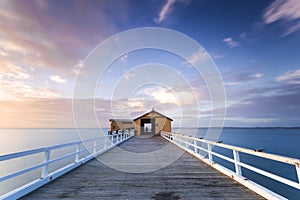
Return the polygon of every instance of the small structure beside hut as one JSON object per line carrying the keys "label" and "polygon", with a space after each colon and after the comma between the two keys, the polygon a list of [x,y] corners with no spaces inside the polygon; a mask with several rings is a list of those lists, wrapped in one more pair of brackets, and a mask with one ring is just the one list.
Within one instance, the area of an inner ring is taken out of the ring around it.
{"label": "small structure beside hut", "polygon": [[151,111],[144,114],[134,119],[133,121],[129,119],[110,119],[110,133],[114,132],[112,131],[118,132],[119,130],[130,129],[135,129],[135,132],[137,136],[146,135],[159,135],[161,131],[171,132],[171,125],[172,119],[152,109]]}
{"label": "small structure beside hut", "polygon": [[120,130],[128,129],[132,129],[134,128],[133,121],[129,119],[109,119],[110,125],[110,133],[112,133],[114,131],[118,132]]}

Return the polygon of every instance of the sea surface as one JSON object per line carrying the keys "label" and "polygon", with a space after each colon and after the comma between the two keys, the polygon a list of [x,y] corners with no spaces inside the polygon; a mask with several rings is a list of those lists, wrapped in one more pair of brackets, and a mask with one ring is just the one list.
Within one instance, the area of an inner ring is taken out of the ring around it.
{"label": "sea surface", "polygon": [[[266,149],[264,152],[300,159],[300,128],[224,128],[217,140],[223,143],[251,149]],[[97,129],[81,129],[79,133],[74,129],[0,129],[0,155],[1,155],[38,148],[74,141],[102,136],[103,133],[107,133],[108,129],[99,130]],[[279,163],[247,155],[241,154],[241,161],[254,166],[279,175],[283,176],[292,180],[297,181],[296,171],[294,166]],[[242,168],[243,175],[252,180],[290,199],[300,199],[300,190],[295,189],[262,176]],[[7,162],[0,162],[0,177],[19,169],[27,165],[31,166],[42,161],[42,155],[35,157],[30,157]],[[0,183],[0,195],[4,194],[9,191],[19,186],[40,176],[41,170],[36,170],[30,173],[11,180]],[[180,133],[185,134],[196,132],[198,137],[204,137],[207,132],[205,128],[185,128],[180,130]],[[227,167],[234,170],[233,164],[218,158],[214,157],[214,161]],[[222,153],[232,158],[232,152],[214,146],[214,151]],[[66,152],[57,152],[58,156]],[[49,169],[55,170],[56,165]]]}

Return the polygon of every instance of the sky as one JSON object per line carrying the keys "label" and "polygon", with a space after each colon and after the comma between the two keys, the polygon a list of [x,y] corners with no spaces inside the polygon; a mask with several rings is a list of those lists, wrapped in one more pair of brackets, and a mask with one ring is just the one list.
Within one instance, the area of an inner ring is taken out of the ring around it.
{"label": "sky", "polygon": [[[150,0],[146,1],[132,0],[101,1],[33,0],[1,0],[0,5],[0,128],[55,128],[74,127],[72,103],[77,78],[89,53],[100,43],[115,34],[135,28],[148,27],[157,27],[170,29],[184,34],[199,43],[207,52],[216,66],[222,78],[226,95],[224,125],[237,127],[300,126],[300,0],[226,0]],[[171,53],[155,49],[144,49],[123,54],[108,67],[99,82],[94,94],[95,116],[102,127],[107,127],[109,118],[127,117],[135,118],[153,108],[174,119],[173,126],[194,126],[194,120],[199,121],[199,126],[207,127],[214,114],[211,100],[210,91],[203,78],[197,74],[194,68],[182,58]],[[175,80],[167,84],[154,82],[138,86],[125,97],[120,94],[126,82],[135,79],[138,72],[144,77],[156,77],[160,79]],[[154,70],[159,63],[166,73],[159,73]],[[86,128],[96,126],[87,118],[85,124]]]}

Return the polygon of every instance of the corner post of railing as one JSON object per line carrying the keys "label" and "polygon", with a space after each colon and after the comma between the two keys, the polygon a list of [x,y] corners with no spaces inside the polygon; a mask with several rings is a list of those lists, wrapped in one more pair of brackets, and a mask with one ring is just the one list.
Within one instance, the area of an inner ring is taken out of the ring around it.
{"label": "corner post of railing", "polygon": [[197,155],[198,152],[197,151],[197,142],[194,138],[193,143],[194,147],[194,151]]}
{"label": "corner post of railing", "polygon": [[295,165],[298,179],[299,187],[300,190],[300,163],[296,163]]}
{"label": "corner post of railing", "polygon": [[212,153],[212,145],[208,143],[207,142],[208,154],[209,163],[212,163],[213,162]]}
{"label": "corner post of railing", "polygon": [[241,166],[238,164],[240,162],[240,158],[239,153],[237,150],[233,149],[233,155],[234,159],[235,169],[237,175],[241,176],[242,174]]}
{"label": "corner post of railing", "polygon": [[80,143],[77,143],[76,146],[76,151],[75,158],[75,162],[79,162],[79,158],[80,148]]}
{"label": "corner post of railing", "polygon": [[46,149],[48,150],[45,150],[44,155],[44,162],[45,164],[42,169],[42,172],[41,176],[42,178],[46,178],[48,174],[48,168],[49,164],[47,163],[49,163],[50,155],[50,149]]}
{"label": "corner post of railing", "polygon": [[93,154],[96,154],[97,150],[97,140],[94,141],[93,150]]}

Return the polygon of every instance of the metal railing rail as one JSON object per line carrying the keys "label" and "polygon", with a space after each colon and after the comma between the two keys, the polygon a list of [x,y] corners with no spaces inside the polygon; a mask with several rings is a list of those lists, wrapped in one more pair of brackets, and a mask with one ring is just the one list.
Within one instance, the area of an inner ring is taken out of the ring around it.
{"label": "metal railing rail", "polygon": [[[66,143],[47,147],[14,153],[0,156],[0,166],[1,162],[32,155],[39,154],[44,154],[43,162],[33,166],[11,173],[4,176],[0,177],[0,183],[37,169],[42,168],[42,170],[40,178],[30,182],[7,193],[1,196],[0,197],[1,200],[16,199],[21,197],[64,174],[81,165],[110,149],[134,136],[133,130],[127,130],[127,131],[116,134],[109,135],[86,140]],[[74,161],[50,173],[48,169],[49,165],[56,162],[70,157],[74,157]],[[74,152],[56,158],[50,159],[51,153],[55,150],[66,148],[67,147],[76,147]],[[84,153],[89,153],[85,157],[80,155]],[[91,142],[91,146],[87,146],[85,145]],[[102,141],[101,145],[98,144]]]}
{"label": "metal railing rail", "polygon": [[[161,132],[161,136],[171,142],[200,159],[214,168],[234,179],[260,195],[268,199],[286,199],[286,198],[256,183],[243,176],[242,171],[242,167],[259,174],[265,176],[282,183],[297,189],[300,189],[300,160],[293,158],[281,156],[273,154],[255,151],[253,150],[225,144],[214,142],[207,140],[170,132]],[[240,157],[240,153],[251,155],[267,159],[292,165],[294,165],[297,173],[298,182],[291,180],[255,167],[245,163],[241,162]],[[230,162],[234,164],[235,172],[213,161],[213,156],[215,156]],[[233,158],[228,157],[219,153],[213,151],[213,146],[217,146],[226,149],[232,150]],[[207,157],[200,154],[200,150],[207,153]],[[206,147],[202,144],[206,144],[207,149]]]}

